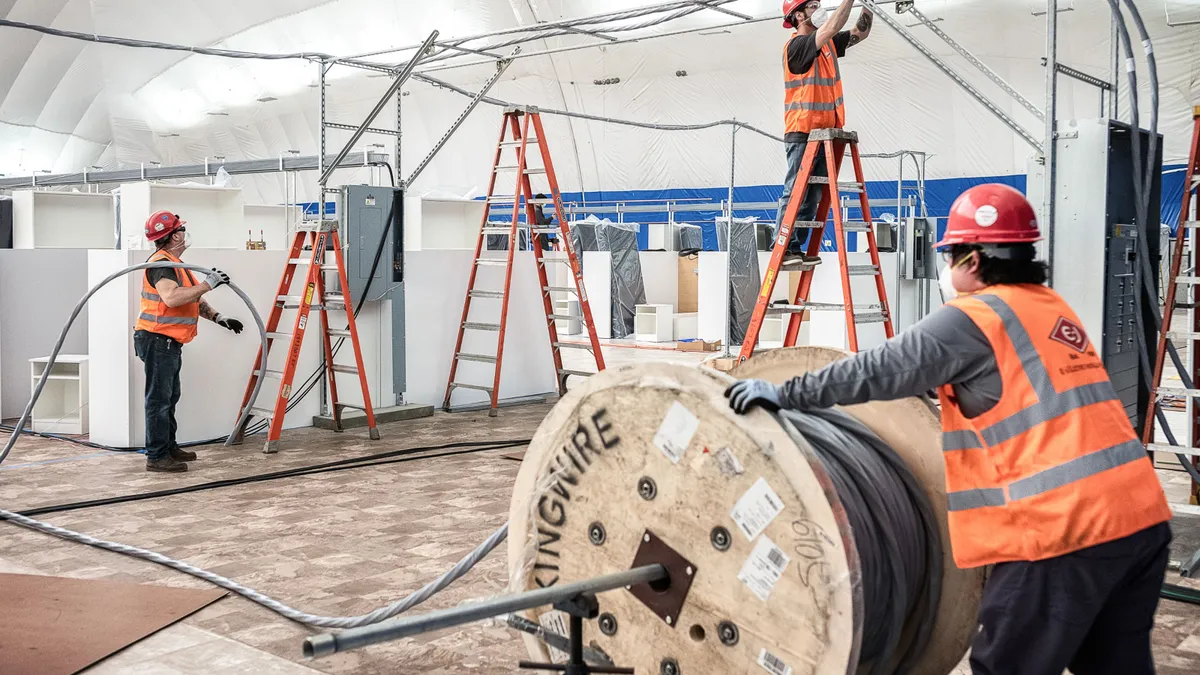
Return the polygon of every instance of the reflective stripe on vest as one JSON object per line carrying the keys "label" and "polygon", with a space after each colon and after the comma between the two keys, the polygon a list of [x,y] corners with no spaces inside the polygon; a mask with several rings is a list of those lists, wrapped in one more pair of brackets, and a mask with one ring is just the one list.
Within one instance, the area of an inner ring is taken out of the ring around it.
{"label": "reflective stripe on vest", "polygon": [[[150,283],[148,273],[143,278],[143,287],[141,291],[141,308],[134,330],[142,330],[166,336],[184,344],[189,342],[198,334],[199,302],[192,302],[176,308],[168,307]],[[175,278],[181,288],[186,288],[196,285],[197,281],[188,270],[174,268]],[[166,252],[158,251],[149,258],[147,262],[181,262]]]}
{"label": "reflective stripe on vest", "polygon": [[844,126],[845,115],[839,64],[832,42],[826,44],[818,52],[809,70],[801,74],[793,74],[788,63],[788,43],[799,36],[797,32],[790,38],[783,51],[784,75],[784,116],[786,133],[810,133],[814,130],[824,128],[840,128]]}
{"label": "reflective stripe on vest", "polygon": [[190,317],[164,316],[158,316],[146,313],[141,313],[138,319],[154,323],[176,325],[194,325],[198,324],[198,319]]}
{"label": "reflective stripe on vest", "polygon": [[839,107],[843,105],[843,98],[839,97],[833,103],[805,102],[798,102],[786,104],[784,109],[789,111],[796,110],[823,111],[836,111]]}
{"label": "reflective stripe on vest", "polygon": [[831,86],[837,83],[837,78],[806,77],[798,80],[790,80],[785,82],[785,89],[793,89],[809,85]]}

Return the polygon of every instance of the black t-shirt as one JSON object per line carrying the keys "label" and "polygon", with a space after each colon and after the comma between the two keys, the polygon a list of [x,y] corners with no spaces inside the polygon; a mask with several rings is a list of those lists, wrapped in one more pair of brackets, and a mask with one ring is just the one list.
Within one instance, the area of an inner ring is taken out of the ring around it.
{"label": "black t-shirt", "polygon": [[[157,283],[164,279],[169,279],[179,284],[180,278],[177,273],[177,268],[154,268],[146,270],[146,275],[149,282],[152,287],[156,287]],[[191,275],[188,270],[183,273]],[[195,283],[193,275],[193,283]]]}
{"label": "black t-shirt", "polygon": [[[788,61],[788,70],[795,75],[804,74],[813,68],[816,59],[820,52],[816,45],[816,32],[805,35],[800,35],[791,39],[787,45]],[[843,31],[835,34],[830,40],[838,58],[843,57],[850,44],[851,35],[850,31]],[[806,141],[806,134],[793,132],[785,134],[785,142],[793,143]]]}

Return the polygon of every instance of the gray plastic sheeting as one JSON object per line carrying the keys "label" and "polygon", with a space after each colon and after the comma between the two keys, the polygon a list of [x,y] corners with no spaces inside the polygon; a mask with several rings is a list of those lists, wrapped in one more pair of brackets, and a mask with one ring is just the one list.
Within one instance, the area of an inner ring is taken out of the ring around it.
{"label": "gray plastic sheeting", "polygon": [[646,302],[646,297],[637,238],[639,225],[630,223],[615,223],[605,220],[596,226],[596,237],[599,250],[611,252],[612,276],[611,302],[612,312],[612,338],[623,338],[633,334],[635,330],[634,322],[635,306]]}
{"label": "gray plastic sheeting", "polygon": [[680,223],[676,225],[678,234],[678,242],[676,250],[680,252],[693,252],[703,250],[703,232],[701,226]]}
{"label": "gray plastic sheeting", "polygon": [[716,223],[719,251],[730,251],[729,326],[730,345],[741,345],[745,337],[761,286],[761,278],[758,261],[757,218],[733,218],[733,247],[729,250],[728,219],[718,219]]}

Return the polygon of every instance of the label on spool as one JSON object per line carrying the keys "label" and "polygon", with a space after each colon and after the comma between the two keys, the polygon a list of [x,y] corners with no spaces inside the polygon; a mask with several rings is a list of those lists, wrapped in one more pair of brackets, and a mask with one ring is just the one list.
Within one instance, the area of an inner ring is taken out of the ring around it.
{"label": "label on spool", "polygon": [[653,439],[653,443],[676,465],[679,461],[699,427],[699,419],[689,410],[676,400],[671,406]]}
{"label": "label on spool", "polygon": [[[551,610],[538,617],[538,621],[544,630],[563,636],[569,635],[568,625],[563,612],[556,610]],[[565,662],[570,656],[554,647],[547,645],[552,662],[557,663]]]}
{"label": "label on spool", "polygon": [[774,675],[791,675],[793,669],[776,656],[768,651],[764,647],[761,651],[758,658],[758,664],[768,672]]}
{"label": "label on spool", "polygon": [[765,602],[788,566],[790,558],[767,537],[763,536],[757,543],[738,575],[738,579],[744,583],[755,595]]}
{"label": "label on spool", "polygon": [[767,483],[765,479],[760,477],[738,500],[731,511],[730,516],[749,541],[753,541],[784,508],[783,502]]}

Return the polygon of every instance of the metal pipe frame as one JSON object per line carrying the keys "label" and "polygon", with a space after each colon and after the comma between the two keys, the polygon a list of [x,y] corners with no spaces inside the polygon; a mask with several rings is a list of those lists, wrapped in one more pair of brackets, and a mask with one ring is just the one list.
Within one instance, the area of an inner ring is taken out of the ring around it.
{"label": "metal pipe frame", "polygon": [[721,7],[710,0],[691,0],[691,4],[713,10],[725,14],[739,18],[745,21],[750,21],[753,17]]}
{"label": "metal pipe frame", "polygon": [[654,564],[586,580],[556,585],[428,613],[365,627],[350,629],[337,634],[321,634],[305,639],[303,650],[306,657],[318,658],[344,651],[464,624],[553,604],[585,594],[594,594],[657,581],[668,578],[667,570],[662,564]]}
{"label": "metal pipe frame", "polygon": [[1045,186],[1043,213],[1044,229],[1046,233],[1045,246],[1049,285],[1053,285],[1054,249],[1056,206],[1057,153],[1056,145],[1057,129],[1057,83],[1059,68],[1057,57],[1057,0],[1047,0],[1046,74],[1045,139],[1043,149],[1045,168],[1044,174]]}

